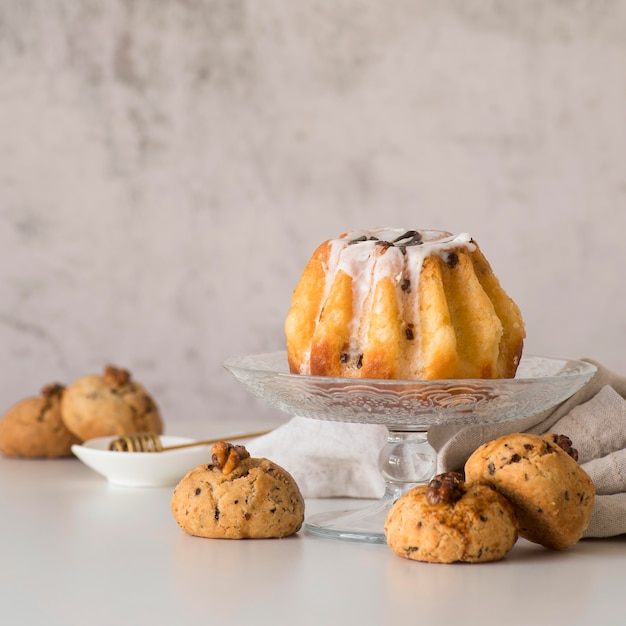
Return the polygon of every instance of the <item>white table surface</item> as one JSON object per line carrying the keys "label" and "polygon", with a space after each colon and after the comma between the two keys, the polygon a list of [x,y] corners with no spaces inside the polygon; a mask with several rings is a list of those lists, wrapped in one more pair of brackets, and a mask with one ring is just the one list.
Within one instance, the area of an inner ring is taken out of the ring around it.
{"label": "white table surface", "polygon": [[[0,623],[10,625],[135,625],[238,624],[353,625],[420,624],[586,625],[603,626],[626,623],[626,538],[587,540],[564,552],[552,552],[521,539],[505,559],[496,563],[437,565],[408,561],[393,554],[386,545],[328,540],[300,531],[295,537],[279,540],[214,540],[191,537],[180,531],[170,512],[171,488],[116,488],[76,459],[34,461],[0,458]],[[307,515],[332,508],[360,507],[368,502],[353,500],[308,500]]]}

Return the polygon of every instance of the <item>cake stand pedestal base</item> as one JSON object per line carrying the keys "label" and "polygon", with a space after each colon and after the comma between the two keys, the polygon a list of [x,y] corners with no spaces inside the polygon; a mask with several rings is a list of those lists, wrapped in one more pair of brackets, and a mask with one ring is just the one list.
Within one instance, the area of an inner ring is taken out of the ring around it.
{"label": "cake stand pedestal base", "polygon": [[314,515],[305,521],[305,529],[310,533],[327,538],[374,543],[386,543],[384,528],[385,521],[390,508],[401,495],[416,485],[428,483],[434,477],[436,466],[436,453],[427,441],[427,427],[418,427],[418,431],[403,431],[389,428],[387,442],[379,454],[379,467],[385,482],[385,492],[381,499],[370,506],[358,509],[326,512]]}

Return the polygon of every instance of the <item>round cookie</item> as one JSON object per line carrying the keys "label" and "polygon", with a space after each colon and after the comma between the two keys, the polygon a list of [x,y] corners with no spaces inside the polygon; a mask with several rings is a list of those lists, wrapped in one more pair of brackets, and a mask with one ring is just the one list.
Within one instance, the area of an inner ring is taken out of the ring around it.
{"label": "round cookie", "polygon": [[17,403],[7,411],[0,422],[0,452],[7,457],[36,458],[51,458],[71,456],[71,446],[80,441],[66,427],[61,418],[60,405],[64,387],[58,384],[53,384],[43,387],[40,396],[27,398]]}
{"label": "round cookie", "polygon": [[499,561],[513,547],[518,537],[516,516],[509,502],[501,495],[486,485],[465,483],[460,474],[449,472],[436,476],[429,484],[415,487],[400,497],[391,508],[385,521],[385,533],[388,546],[398,555],[409,559],[434,563],[475,562]]}
{"label": "round cookie", "polygon": [[595,493],[593,482],[577,462],[577,451],[571,447],[570,439],[561,435],[548,434],[543,436],[527,433],[517,433],[504,436],[480,446],[468,459],[465,466],[466,481],[477,481],[490,485],[505,496],[514,506],[519,520],[521,537],[553,549],[563,549],[571,546],[579,540],[591,519]]}
{"label": "round cookie", "polygon": [[238,539],[251,538],[282,538],[296,533],[301,527],[304,520],[304,500],[294,478],[282,468],[267,459],[251,458],[244,447],[218,441],[212,448],[212,463],[194,468],[184,476],[174,490],[171,505],[174,518],[183,531],[191,535],[208,538]]}
{"label": "round cookie", "polygon": [[89,375],[81,377],[68,386],[63,395],[61,406],[62,418],[68,429],[83,440],[104,436],[120,436],[140,432],[153,432],[160,435],[163,431],[163,425],[157,405],[142,385],[134,381],[127,370],[108,365],[105,369],[103,375]]}

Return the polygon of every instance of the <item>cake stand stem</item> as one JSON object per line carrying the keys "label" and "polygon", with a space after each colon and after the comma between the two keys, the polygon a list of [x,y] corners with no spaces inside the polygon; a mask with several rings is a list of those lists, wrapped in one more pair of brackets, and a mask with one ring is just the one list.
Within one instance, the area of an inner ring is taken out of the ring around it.
{"label": "cake stand stem", "polygon": [[384,524],[388,511],[397,498],[416,485],[429,482],[435,474],[436,466],[436,453],[427,441],[427,427],[416,427],[410,431],[395,429],[389,426],[387,442],[379,453],[379,467],[385,482],[385,490],[381,499],[368,507],[351,510],[324,512],[308,518],[305,523],[305,527],[308,532],[328,538],[376,543],[385,543]]}

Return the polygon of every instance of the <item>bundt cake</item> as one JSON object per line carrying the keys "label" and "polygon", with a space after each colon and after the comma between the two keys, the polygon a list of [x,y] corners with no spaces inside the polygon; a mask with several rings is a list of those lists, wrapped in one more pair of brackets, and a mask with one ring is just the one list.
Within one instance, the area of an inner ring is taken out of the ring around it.
{"label": "bundt cake", "polygon": [[294,291],[285,326],[289,367],[293,374],[357,378],[424,380],[463,378],[510,378],[514,376],[522,353],[525,330],[519,308],[505,292],[476,243],[468,234],[453,235],[443,231],[381,228],[368,231],[353,231],[322,243],[308,262]]}

